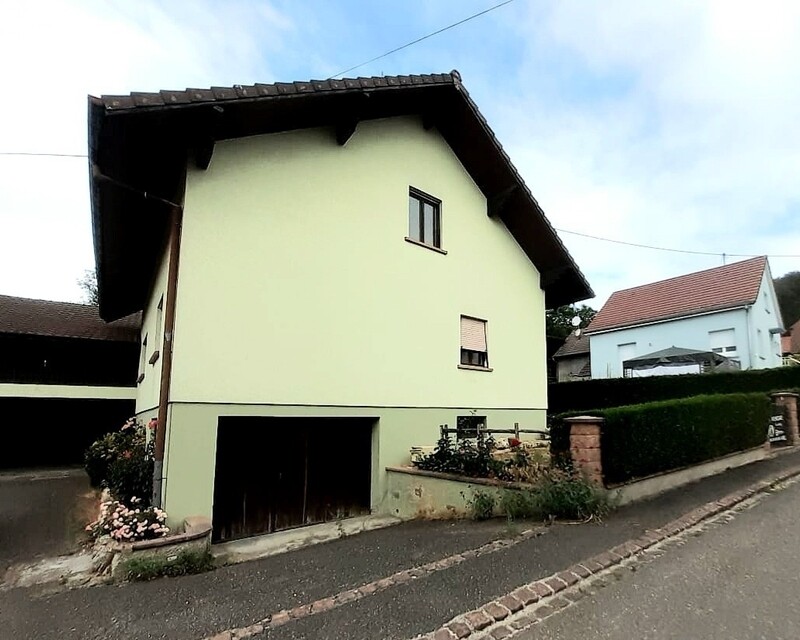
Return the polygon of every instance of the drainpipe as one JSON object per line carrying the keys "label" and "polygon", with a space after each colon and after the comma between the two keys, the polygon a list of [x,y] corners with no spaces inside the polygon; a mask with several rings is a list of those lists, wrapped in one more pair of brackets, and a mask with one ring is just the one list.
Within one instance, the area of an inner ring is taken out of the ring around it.
{"label": "drainpipe", "polygon": [[168,247],[169,261],[164,305],[164,335],[162,349],[162,362],[157,423],[155,438],[155,456],[152,503],[156,506],[162,507],[162,492],[164,480],[164,460],[166,436],[168,403],[170,388],[174,337],[175,309],[183,207],[178,206],[171,208]]}

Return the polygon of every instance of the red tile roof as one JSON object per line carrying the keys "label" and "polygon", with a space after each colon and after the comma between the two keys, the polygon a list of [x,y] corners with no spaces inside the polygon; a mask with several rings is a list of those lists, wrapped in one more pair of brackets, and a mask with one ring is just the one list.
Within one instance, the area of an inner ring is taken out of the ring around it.
{"label": "red tile roof", "polygon": [[672,319],[707,311],[720,310],[753,303],[756,299],[767,262],[766,256],[754,258],[661,281],[615,292],[598,313],[586,330],[591,333],[662,320]]}
{"label": "red tile roof", "polygon": [[101,320],[96,306],[16,297],[0,295],[0,333],[115,341],[126,342],[137,342],[141,323],[141,313],[136,313],[110,323]]}
{"label": "red tile roof", "polygon": [[589,343],[589,338],[582,332],[580,336],[575,336],[574,332],[571,332],[567,337],[563,345],[554,353],[553,358],[559,358],[572,356],[589,354],[590,350]]}

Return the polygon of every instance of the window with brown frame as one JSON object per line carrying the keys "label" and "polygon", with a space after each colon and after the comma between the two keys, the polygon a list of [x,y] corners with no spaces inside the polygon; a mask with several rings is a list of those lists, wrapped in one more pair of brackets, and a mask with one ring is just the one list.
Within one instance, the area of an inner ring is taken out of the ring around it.
{"label": "window with brown frame", "polygon": [[486,321],[484,320],[462,315],[460,319],[461,351],[460,362],[462,366],[473,368],[489,369],[486,333]]}
{"label": "window with brown frame", "polygon": [[441,248],[441,201],[410,186],[409,191],[409,222],[408,239],[412,241],[439,249]]}
{"label": "window with brown frame", "polygon": [[145,365],[147,356],[146,355],[148,340],[148,336],[149,335],[145,334],[141,346],[140,357],[139,370],[139,374],[137,380],[137,384],[141,383],[145,377]]}

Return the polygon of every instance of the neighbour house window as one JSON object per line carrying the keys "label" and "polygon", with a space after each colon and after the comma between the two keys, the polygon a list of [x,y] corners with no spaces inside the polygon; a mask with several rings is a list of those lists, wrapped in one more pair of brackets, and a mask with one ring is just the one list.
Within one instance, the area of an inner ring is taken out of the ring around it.
{"label": "neighbour house window", "polygon": [[457,431],[456,435],[458,440],[478,437],[479,432],[486,430],[486,416],[477,416],[471,415],[469,416],[457,416],[456,423]]}
{"label": "neighbour house window", "polygon": [[438,249],[441,248],[441,201],[410,186],[409,191],[409,221],[408,240]]}
{"label": "neighbour house window", "polygon": [[709,332],[709,342],[711,351],[718,353],[732,359],[738,359],[738,353],[735,338],[735,329],[730,328],[728,329],[718,330]]}
{"label": "neighbour house window", "polygon": [[460,319],[461,351],[460,362],[460,366],[471,368],[477,368],[489,370],[486,331],[486,321],[471,317],[462,315]]}
{"label": "neighbour house window", "polygon": [[157,361],[160,355],[160,346],[163,342],[162,330],[163,324],[163,304],[164,300],[162,295],[157,306],[156,325],[155,336],[154,349],[149,361],[153,366]]}

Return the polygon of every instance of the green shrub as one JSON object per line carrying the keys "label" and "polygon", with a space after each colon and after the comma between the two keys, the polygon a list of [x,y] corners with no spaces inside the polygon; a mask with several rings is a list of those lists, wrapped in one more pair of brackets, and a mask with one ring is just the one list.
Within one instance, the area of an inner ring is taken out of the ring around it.
{"label": "green shrub", "polygon": [[[771,404],[767,395],[762,393],[747,394],[708,395],[619,407],[587,412],[605,418],[601,435],[602,463],[604,479],[607,484],[620,483],[696,464],[736,452],[759,446],[765,442]],[[569,452],[569,425],[563,421],[569,414],[553,417],[551,425],[551,445],[554,457],[564,457]]]}
{"label": "green shrub", "polygon": [[119,431],[107,434],[92,444],[85,454],[85,467],[93,486],[108,488],[114,499],[130,507],[148,507],[151,501],[154,460],[153,439],[148,444],[144,428],[132,418],[125,423]]}
{"label": "green shrub", "polygon": [[502,493],[499,504],[500,511],[510,520],[528,519],[541,517],[536,492],[535,490],[507,490]]}
{"label": "green shrub", "polygon": [[492,452],[495,447],[495,440],[491,437],[479,438],[475,441],[469,439],[461,440],[456,445],[444,434],[438,441],[435,449],[432,453],[421,458],[413,463],[419,469],[459,475],[469,477],[494,478],[506,480],[511,480],[511,474],[508,469],[513,461],[503,462],[492,457]]}
{"label": "green shrub", "polygon": [[476,490],[467,502],[467,506],[470,511],[472,518],[479,521],[491,519],[494,515],[496,500],[494,495],[485,491]]}
{"label": "green shrub", "polygon": [[616,483],[696,464],[732,453],[756,447],[764,443],[771,410],[770,400],[764,393],[703,396],[609,409],[602,412],[605,419],[601,440],[603,470],[607,482]]}
{"label": "green shrub", "polygon": [[92,486],[98,488],[107,486],[110,466],[117,458],[121,452],[130,450],[139,442],[143,443],[134,419],[129,419],[119,430],[106,434],[91,444],[84,456],[85,468]]}
{"label": "green shrub", "polygon": [[133,505],[135,498],[138,506],[145,507],[151,505],[154,467],[154,444],[152,440],[148,443],[138,441],[129,449],[122,452],[111,464],[109,468],[107,486],[112,496],[120,502],[126,505]]}
{"label": "green shrub", "polygon": [[147,581],[162,577],[173,577],[200,573],[212,570],[214,566],[213,556],[208,550],[200,551],[192,551],[186,550],[181,552],[172,560],[160,557],[138,558],[131,558],[125,562],[123,571],[127,580],[138,581]]}
{"label": "green shrub", "polygon": [[617,406],[647,403],[657,401],[703,395],[778,391],[800,388],[800,367],[780,367],[771,369],[724,372],[698,375],[683,375],[603,379],[548,384],[548,408],[554,414],[582,410],[597,410]]}
{"label": "green shrub", "polygon": [[535,486],[534,496],[539,515],[546,519],[585,519],[593,516],[602,518],[611,508],[606,492],[597,488],[586,479],[574,472],[561,469],[552,469],[540,477]]}

